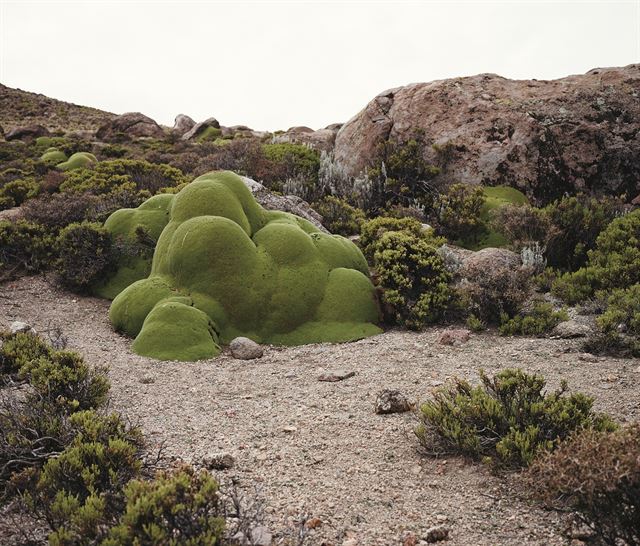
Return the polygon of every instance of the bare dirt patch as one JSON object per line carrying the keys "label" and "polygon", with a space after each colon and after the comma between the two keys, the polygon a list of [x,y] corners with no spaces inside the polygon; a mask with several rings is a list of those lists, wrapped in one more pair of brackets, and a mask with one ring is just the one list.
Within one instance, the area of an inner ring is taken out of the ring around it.
{"label": "bare dirt patch", "polygon": [[[130,340],[114,333],[107,318],[109,301],[80,297],[60,289],[39,276],[0,285],[0,328],[15,320],[27,321],[41,332],[60,325],[72,347],[94,364],[109,364],[113,407],[141,425],[152,444],[165,443],[168,455],[198,464],[209,453],[228,452],[237,460],[232,468],[217,473],[224,484],[236,479],[247,495],[258,495],[264,502],[266,525],[274,532],[274,544],[282,543],[302,513],[322,521],[310,533],[304,544],[401,545],[404,532],[414,532],[419,539],[430,526],[443,523],[451,528],[449,545],[566,544],[565,521],[559,514],[543,510],[519,496],[516,477],[495,477],[485,466],[456,458],[437,459],[421,456],[412,431],[416,421],[411,414],[376,415],[373,410],[377,394],[384,389],[398,389],[415,401],[425,400],[433,387],[456,375],[476,380],[479,368],[492,373],[509,366],[546,375],[551,389],[565,378],[571,387],[596,397],[596,409],[609,412],[621,420],[637,420],[640,413],[640,361],[609,358],[580,359],[580,341],[499,337],[492,334],[473,335],[462,347],[440,345],[437,341],[444,328],[432,328],[420,333],[393,331],[358,342],[340,345],[325,344],[290,348],[267,347],[261,360],[236,361],[227,353],[216,359],[192,363],[160,362],[131,353]],[[352,370],[356,375],[337,382],[317,381],[323,373]]]}

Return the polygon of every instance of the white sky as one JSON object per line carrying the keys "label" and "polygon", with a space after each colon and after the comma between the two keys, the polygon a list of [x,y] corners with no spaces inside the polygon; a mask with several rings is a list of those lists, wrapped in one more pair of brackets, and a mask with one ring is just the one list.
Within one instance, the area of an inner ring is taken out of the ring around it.
{"label": "white sky", "polygon": [[0,83],[113,112],[140,111],[169,126],[177,113],[186,113],[198,121],[214,115],[223,125],[246,124],[255,129],[276,130],[299,124],[317,128],[349,119],[380,91],[408,83],[490,72],[513,78],[550,79],[583,72],[595,67],[620,66],[640,61],[640,0],[556,1],[551,0],[457,1],[246,2],[192,1],[58,1],[0,0]]}

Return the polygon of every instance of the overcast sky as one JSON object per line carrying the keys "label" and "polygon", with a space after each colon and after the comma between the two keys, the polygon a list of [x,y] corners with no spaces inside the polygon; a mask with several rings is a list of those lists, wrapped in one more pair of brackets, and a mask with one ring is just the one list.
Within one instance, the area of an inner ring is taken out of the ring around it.
{"label": "overcast sky", "polygon": [[344,2],[90,1],[58,1],[0,0],[0,81],[6,85],[113,112],[140,111],[169,126],[177,113],[186,113],[197,121],[214,115],[223,125],[245,124],[257,129],[277,130],[300,124],[316,128],[351,118],[382,90],[409,83],[489,72],[512,78],[550,79],[583,72],[595,67],[628,65],[640,61],[640,0],[556,1],[484,1]]}

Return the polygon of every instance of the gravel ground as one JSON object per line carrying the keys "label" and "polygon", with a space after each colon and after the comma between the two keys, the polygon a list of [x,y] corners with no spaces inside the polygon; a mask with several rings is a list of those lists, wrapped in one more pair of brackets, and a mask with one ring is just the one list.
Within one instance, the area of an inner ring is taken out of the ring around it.
{"label": "gravel ground", "polygon": [[[233,468],[217,473],[223,483],[238,482],[242,491],[263,503],[265,523],[274,534],[274,544],[284,544],[303,514],[323,522],[309,532],[304,545],[397,545],[411,532],[420,539],[431,526],[443,524],[450,528],[449,545],[550,545],[570,543],[564,534],[566,523],[559,514],[536,507],[518,494],[517,477],[496,477],[484,466],[454,457],[436,459],[420,455],[413,431],[415,419],[411,413],[379,416],[373,410],[377,393],[386,388],[398,389],[415,401],[424,400],[435,386],[455,375],[476,380],[479,368],[492,372],[515,366],[547,376],[551,389],[565,378],[571,387],[596,397],[596,409],[609,412],[621,420],[637,420],[640,413],[640,361],[584,357],[577,341],[499,337],[491,334],[475,335],[461,347],[442,346],[436,341],[443,328],[432,328],[420,333],[393,331],[354,343],[338,345],[323,344],[290,348],[267,347],[261,360],[239,361],[226,354],[216,359],[193,363],[159,362],[132,354],[129,340],[113,332],[107,319],[108,301],[81,297],[62,290],[38,276],[0,286],[0,328],[15,320],[27,321],[40,331],[60,325],[72,347],[94,364],[109,364],[113,407],[141,425],[153,445],[165,444],[167,455],[198,464],[210,453],[229,452],[237,461]],[[317,381],[322,373],[338,370],[354,371],[356,376],[334,383]]]}

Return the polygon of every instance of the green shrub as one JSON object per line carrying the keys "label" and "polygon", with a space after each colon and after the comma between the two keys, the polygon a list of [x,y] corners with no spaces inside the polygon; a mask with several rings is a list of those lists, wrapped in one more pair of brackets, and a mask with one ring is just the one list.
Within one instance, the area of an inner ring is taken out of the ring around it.
{"label": "green shrub", "polygon": [[135,480],[125,487],[126,506],[118,524],[112,528],[102,546],[126,546],[162,544],[167,546],[185,544],[196,546],[213,546],[222,544],[224,538],[225,522],[218,494],[218,482],[206,471],[196,472],[188,466],[182,466],[171,472],[160,472],[152,482]]}
{"label": "green shrub", "polygon": [[143,444],[139,429],[127,427],[117,415],[100,418],[92,412],[78,412],[69,418],[76,431],[74,439],[59,456],[49,459],[42,468],[32,500],[34,506],[44,514],[53,531],[49,536],[49,543],[53,546],[57,545],[98,543],[107,526],[113,522],[124,506],[123,488],[131,480],[140,475]]}
{"label": "green shrub", "polygon": [[48,344],[43,341],[40,337],[29,333],[18,333],[14,335],[0,335],[0,376],[13,376],[17,375],[21,368],[42,357],[47,358],[51,356],[52,351]]}
{"label": "green shrub", "polygon": [[422,224],[419,220],[410,217],[400,218],[380,216],[371,220],[364,222],[361,227],[359,244],[366,258],[372,262],[376,244],[384,234],[391,231],[400,232],[405,232],[416,237],[426,239],[434,246],[441,246],[445,242],[443,238],[438,238],[433,235],[433,230],[425,230]]}
{"label": "green shrub", "polygon": [[[246,168],[249,175],[256,174],[258,179],[263,181],[266,186],[270,189],[296,195],[309,202],[315,201],[320,198],[318,184],[318,175],[320,164],[320,154],[309,147],[301,144],[287,143],[262,144],[258,151],[262,156],[253,161],[257,165]],[[232,146],[228,144],[225,148],[231,150]]]}
{"label": "green shrub", "polygon": [[360,232],[360,229],[365,220],[364,212],[360,209],[353,207],[342,199],[332,196],[327,196],[312,205],[314,209],[323,217],[323,225],[332,233],[347,236],[354,235]]}
{"label": "green shrub", "polygon": [[588,255],[588,251],[594,248],[599,234],[620,212],[622,208],[622,203],[618,198],[604,197],[598,198],[580,195],[573,197],[566,197],[554,202],[543,209],[550,222],[552,227],[547,247],[546,257],[549,265],[561,269],[573,271],[585,265]]}
{"label": "green shrub", "polygon": [[605,302],[603,314],[596,319],[600,331],[587,341],[587,349],[592,352],[601,353],[619,353],[636,357],[640,356],[640,283],[625,289],[616,289],[609,293],[600,293],[598,297]]}
{"label": "green shrub", "polygon": [[398,323],[412,329],[419,329],[439,319],[448,307],[453,296],[449,285],[451,278],[435,247],[425,240],[405,231],[389,231],[381,236],[375,245],[374,260],[374,267],[378,276],[378,283],[383,292],[382,297],[384,303],[392,309],[393,319]]}
{"label": "green shrub", "polygon": [[31,178],[26,179],[20,179],[14,180],[5,184],[0,189],[0,198],[3,198],[5,203],[4,208],[10,208],[13,206],[19,206],[27,200],[37,196],[40,191],[40,188],[37,182]]}
{"label": "green shrub", "polygon": [[637,423],[612,432],[588,430],[576,434],[559,446],[557,450],[538,458],[528,471],[526,482],[533,491],[536,497],[553,507],[577,512],[581,520],[607,544],[640,545],[640,427]]}
{"label": "green shrub", "polygon": [[520,369],[507,369],[490,378],[484,372],[480,372],[481,386],[474,387],[465,380],[459,379],[438,389],[431,400],[420,407],[420,424],[416,431],[419,440],[426,449],[432,452],[460,453],[477,458],[483,457],[500,466],[513,468],[529,465],[540,452],[554,449],[559,442],[575,431],[583,429],[612,430],[616,427],[607,416],[594,413],[592,409],[593,400],[580,393],[565,395],[567,387],[565,381],[556,392],[549,394],[544,392],[545,382],[543,376],[527,374]]}
{"label": "green shrub", "polygon": [[527,204],[508,204],[495,209],[490,222],[492,228],[503,236],[514,250],[518,251],[534,243],[538,243],[545,248],[550,238],[554,236],[554,230],[549,216],[544,210],[533,207]]}
{"label": "green shrub", "polygon": [[474,245],[486,231],[486,226],[481,216],[485,198],[483,187],[464,184],[454,184],[448,190],[446,194],[441,194],[435,202],[434,211],[439,233],[451,241],[459,241],[464,242],[464,246]]}
{"label": "green shrub", "polygon": [[472,313],[467,316],[466,320],[466,324],[469,329],[474,332],[480,332],[486,330],[486,324]]}
{"label": "green shrub", "polygon": [[640,282],[640,208],[612,221],[597,237],[594,249],[589,251],[587,265],[573,273],[567,273],[558,278],[552,285],[552,293],[570,303],[580,302],[590,297],[600,290],[610,291],[619,288],[624,289]]}
{"label": "green shrub", "polygon": [[64,192],[90,192],[96,194],[108,194],[118,190],[145,191],[152,195],[167,187],[172,187],[188,181],[181,171],[168,165],[160,165],[138,160],[119,159],[117,160],[100,162],[90,169],[79,169],[69,173],[66,179],[59,188]]}
{"label": "green shrub", "polygon": [[104,277],[108,271],[114,267],[115,259],[112,237],[109,231],[99,224],[95,223],[84,222],[70,225],[62,229],[56,240],[56,249],[59,257],[56,263],[56,270],[65,284],[76,289],[84,289]]}
{"label": "green shrub", "polygon": [[6,221],[0,221],[0,280],[5,280],[23,272],[30,273],[41,271],[49,265],[53,257],[53,238],[45,227],[25,221],[12,222]]}
{"label": "green shrub", "polygon": [[512,318],[504,313],[499,330],[502,335],[510,335],[540,336],[552,330],[560,322],[568,320],[568,316],[565,310],[555,311],[550,303],[540,302],[534,304],[533,308],[529,312],[521,313]]}
{"label": "green shrub", "polygon": [[69,411],[75,411],[99,408],[105,404],[110,386],[104,368],[90,368],[79,354],[67,351],[55,351],[30,360],[22,364],[19,370],[19,376],[23,379],[28,379],[29,384],[43,397],[54,400]]}

